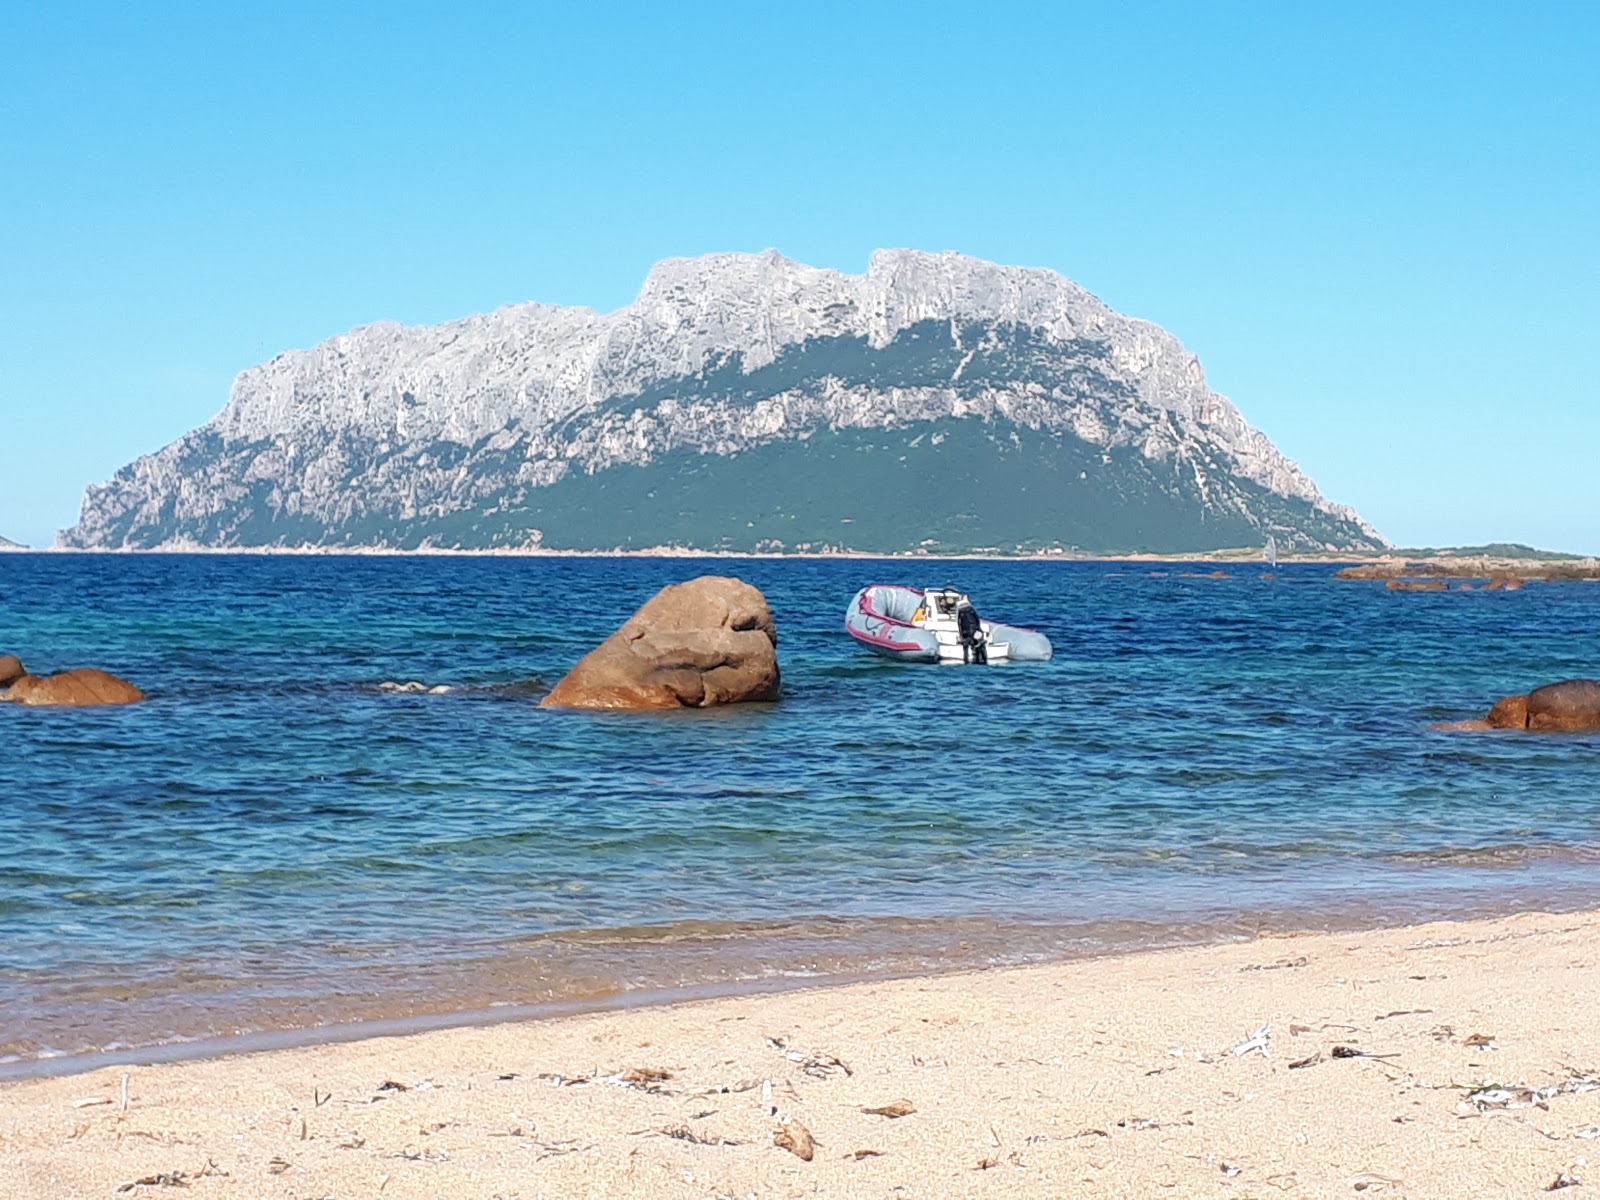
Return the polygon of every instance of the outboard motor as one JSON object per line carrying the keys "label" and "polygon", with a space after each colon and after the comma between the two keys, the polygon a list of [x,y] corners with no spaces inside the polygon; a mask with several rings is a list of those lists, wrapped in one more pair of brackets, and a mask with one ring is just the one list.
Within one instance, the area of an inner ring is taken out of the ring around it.
{"label": "outboard motor", "polygon": [[963,651],[963,662],[967,664],[975,663],[984,665],[988,663],[986,637],[979,615],[970,601],[964,599],[958,603],[956,614],[958,637]]}

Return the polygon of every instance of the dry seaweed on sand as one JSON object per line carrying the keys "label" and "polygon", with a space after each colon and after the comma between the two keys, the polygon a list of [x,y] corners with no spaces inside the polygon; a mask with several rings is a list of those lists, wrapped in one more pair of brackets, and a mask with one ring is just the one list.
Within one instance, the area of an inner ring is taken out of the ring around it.
{"label": "dry seaweed on sand", "polygon": [[814,1159],[816,1143],[810,1131],[796,1120],[781,1125],[774,1134],[773,1142],[775,1146],[789,1151],[804,1161],[810,1162]]}
{"label": "dry seaweed on sand", "polygon": [[667,1092],[664,1084],[673,1077],[673,1072],[664,1068],[654,1067],[635,1067],[608,1078],[605,1082],[632,1088],[654,1094],[663,1094]]}
{"label": "dry seaweed on sand", "polygon": [[868,1114],[881,1116],[892,1119],[897,1119],[913,1114],[918,1110],[912,1101],[902,1098],[881,1106],[871,1107],[863,1107],[861,1111]]}
{"label": "dry seaweed on sand", "polygon": [[1527,1107],[1548,1107],[1548,1101],[1562,1095],[1582,1094],[1600,1089],[1600,1078],[1591,1073],[1575,1073],[1561,1083],[1535,1088],[1520,1084],[1487,1083],[1476,1085],[1448,1085],[1468,1091],[1461,1105],[1482,1112],[1491,1109],[1515,1109]]}
{"label": "dry seaweed on sand", "polygon": [[634,1136],[659,1136],[703,1146],[736,1146],[745,1144],[737,1140],[700,1134],[685,1125],[664,1126],[634,1131]]}

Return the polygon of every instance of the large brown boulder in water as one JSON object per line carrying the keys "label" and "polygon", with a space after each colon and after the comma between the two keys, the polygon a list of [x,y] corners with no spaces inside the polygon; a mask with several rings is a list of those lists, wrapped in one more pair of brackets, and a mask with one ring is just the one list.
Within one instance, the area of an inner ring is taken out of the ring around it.
{"label": "large brown boulder in water", "polygon": [[0,657],[0,688],[5,688],[27,673],[20,660],[16,656],[6,655]]}
{"label": "large brown boulder in water", "polygon": [[48,677],[24,675],[14,681],[9,689],[0,694],[0,700],[35,706],[71,706],[78,707],[125,704],[145,700],[145,694],[135,686],[117,677],[96,669],[88,668],[65,671]]}
{"label": "large brown boulder in water", "polygon": [[1567,731],[1600,729],[1600,681],[1579,679],[1560,682],[1535,689],[1527,696],[1527,728],[1531,731]]}
{"label": "large brown boulder in water", "polygon": [[628,710],[656,710],[776,699],[780,678],[775,648],[777,637],[771,611],[759,590],[735,578],[707,576],[664,588],[603,643],[579,661],[542,702],[541,706]]}
{"label": "large brown boulder in water", "polygon": [[[1600,681],[1578,679],[1560,682],[1535,689],[1526,695],[1509,696],[1497,702],[1485,717],[1482,726],[1493,729],[1515,729],[1539,732],[1565,732],[1600,729]],[[1469,727],[1479,723],[1464,723]]]}

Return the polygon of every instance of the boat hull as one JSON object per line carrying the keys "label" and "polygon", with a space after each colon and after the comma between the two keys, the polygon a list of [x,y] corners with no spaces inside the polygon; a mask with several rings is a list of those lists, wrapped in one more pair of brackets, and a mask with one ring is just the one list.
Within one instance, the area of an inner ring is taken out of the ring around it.
{"label": "boat hull", "polygon": [[[871,585],[860,590],[852,600],[845,615],[845,630],[859,643],[882,657],[913,663],[964,662],[964,656],[958,643],[927,627],[912,624],[912,617],[923,605],[924,591],[895,585]],[[990,661],[1045,661],[1054,652],[1047,637],[1036,631],[984,621]]]}

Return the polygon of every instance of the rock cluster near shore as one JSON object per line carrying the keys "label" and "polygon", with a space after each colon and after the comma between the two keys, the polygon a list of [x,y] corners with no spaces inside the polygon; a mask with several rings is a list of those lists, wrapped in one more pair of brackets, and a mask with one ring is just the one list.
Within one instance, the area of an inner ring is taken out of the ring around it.
{"label": "rock cluster near shore", "polygon": [[662,589],[602,644],[579,661],[542,702],[541,706],[623,710],[658,710],[776,699],[781,682],[776,654],[777,635],[771,611],[761,592],[746,582],[730,577],[705,576]]}
{"label": "rock cluster near shore", "polygon": [[[1526,560],[1478,557],[1413,560],[1389,560],[1346,567],[1336,572],[1336,579],[1361,581],[1382,581],[1390,591],[1438,592],[1451,590],[1448,580],[1459,580],[1454,590],[1515,591],[1532,582],[1600,581],[1600,559]],[[1472,581],[1483,580],[1481,587]]]}
{"label": "rock cluster near shore", "polygon": [[86,707],[134,703],[146,699],[145,694],[132,684],[106,672],[92,668],[79,668],[47,676],[30,675],[16,656],[0,656],[0,701],[34,706]]}

